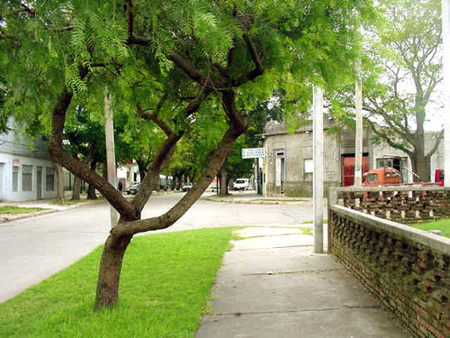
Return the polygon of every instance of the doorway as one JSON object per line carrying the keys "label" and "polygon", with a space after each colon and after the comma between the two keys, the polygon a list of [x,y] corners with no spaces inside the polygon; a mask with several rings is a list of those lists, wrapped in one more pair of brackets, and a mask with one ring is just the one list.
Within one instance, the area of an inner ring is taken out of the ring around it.
{"label": "doorway", "polygon": [[36,188],[37,196],[36,196],[38,200],[42,199],[42,167],[37,167]]}
{"label": "doorway", "polygon": [[[351,154],[347,155],[342,155],[341,164],[341,186],[345,187],[354,185],[355,158],[355,154]],[[364,153],[362,159],[362,174],[366,173],[369,168],[369,157],[367,153]]]}

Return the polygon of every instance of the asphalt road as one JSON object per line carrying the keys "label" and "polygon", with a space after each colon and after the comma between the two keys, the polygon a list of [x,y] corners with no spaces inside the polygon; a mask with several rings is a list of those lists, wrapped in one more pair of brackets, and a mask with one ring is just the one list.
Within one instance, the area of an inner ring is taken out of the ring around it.
{"label": "asphalt road", "polygon": [[[96,247],[104,242],[109,231],[109,204],[101,203],[82,205],[76,208],[36,217],[23,219],[0,224],[0,302],[5,301],[34,284],[50,276],[71,264],[89,253]],[[299,226],[302,222],[312,220],[312,206],[307,204],[295,205],[282,204],[278,205],[262,205],[225,203],[200,200],[175,224],[161,232],[188,230],[209,227],[242,226],[250,225],[269,226]],[[180,193],[157,195],[152,197],[143,212],[143,217],[149,217],[158,215],[169,209],[183,195]]]}

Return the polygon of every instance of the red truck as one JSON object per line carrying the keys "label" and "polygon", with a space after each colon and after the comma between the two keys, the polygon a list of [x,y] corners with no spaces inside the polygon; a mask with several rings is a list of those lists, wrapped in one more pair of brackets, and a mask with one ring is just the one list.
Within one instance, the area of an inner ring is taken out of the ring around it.
{"label": "red truck", "polygon": [[[391,168],[383,168],[379,169],[372,169],[367,172],[363,175],[363,187],[378,187],[403,184],[401,174],[397,169]],[[435,183],[422,182],[418,182],[415,184],[424,185],[437,185],[444,186],[444,169],[437,169],[435,172]]]}
{"label": "red truck", "polygon": [[401,173],[397,169],[391,168],[383,168],[379,169],[372,169],[367,172],[363,175],[363,187],[376,187],[390,185],[397,185],[402,183]]}

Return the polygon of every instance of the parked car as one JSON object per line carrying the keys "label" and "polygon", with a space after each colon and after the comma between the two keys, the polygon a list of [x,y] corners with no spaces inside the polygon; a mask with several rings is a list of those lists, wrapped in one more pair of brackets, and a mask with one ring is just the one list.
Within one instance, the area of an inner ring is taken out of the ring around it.
{"label": "parked car", "polygon": [[131,194],[135,195],[140,189],[141,183],[139,182],[134,182],[128,187],[127,192],[127,194]]}
{"label": "parked car", "polygon": [[233,183],[233,189],[236,190],[248,190],[249,188],[249,179],[245,178],[237,178]]}
{"label": "parked car", "polygon": [[186,182],[188,183],[183,183],[181,187],[181,190],[184,192],[189,190],[192,189],[193,186],[192,183]]}

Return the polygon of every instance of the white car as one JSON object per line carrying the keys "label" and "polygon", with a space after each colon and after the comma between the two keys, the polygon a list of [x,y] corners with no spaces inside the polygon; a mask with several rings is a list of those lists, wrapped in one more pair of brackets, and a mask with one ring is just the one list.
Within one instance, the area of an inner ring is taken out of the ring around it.
{"label": "white car", "polygon": [[239,178],[235,180],[233,184],[233,189],[236,190],[248,190],[249,188],[249,179],[245,178]]}

